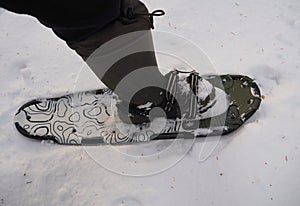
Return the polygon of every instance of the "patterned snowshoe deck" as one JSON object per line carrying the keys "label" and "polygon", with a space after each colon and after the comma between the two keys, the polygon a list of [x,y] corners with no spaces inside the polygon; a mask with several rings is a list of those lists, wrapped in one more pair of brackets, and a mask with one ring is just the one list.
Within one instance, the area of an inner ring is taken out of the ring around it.
{"label": "patterned snowshoe deck", "polygon": [[223,90],[227,95],[229,102],[227,110],[220,114],[209,118],[205,117],[194,120],[168,120],[161,118],[155,119],[151,124],[137,125],[131,125],[123,123],[119,120],[116,111],[115,105],[117,97],[111,90],[105,88],[99,90],[75,93],[55,98],[48,98],[33,100],[23,105],[16,113],[14,120],[17,130],[22,134],[27,137],[40,140],[52,140],[60,144],[82,145],[89,144],[113,144],[143,142],[160,139],[186,138],[203,137],[215,135],[224,135],[236,130],[257,111],[261,102],[261,96],[258,85],[249,77],[236,75],[223,75],[221,76],[212,75],[203,77],[207,80],[215,87]]}

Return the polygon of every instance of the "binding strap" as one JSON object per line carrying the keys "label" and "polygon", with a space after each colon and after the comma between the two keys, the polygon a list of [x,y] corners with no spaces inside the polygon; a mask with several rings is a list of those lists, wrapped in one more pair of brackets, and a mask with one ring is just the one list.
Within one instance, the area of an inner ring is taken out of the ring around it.
{"label": "binding strap", "polygon": [[165,109],[166,111],[170,111],[171,110],[173,105],[175,101],[175,97],[177,90],[178,72],[179,71],[175,70],[171,72],[170,71],[170,75],[166,89],[166,97],[167,103]]}
{"label": "binding strap", "polygon": [[196,71],[192,71],[188,77],[190,81],[188,81],[190,85],[190,87],[192,91],[192,93],[190,97],[190,107],[188,115],[188,119],[195,119],[195,118],[197,114],[197,110],[198,98],[197,93],[198,95],[199,74]]}
{"label": "binding strap", "polygon": [[176,91],[177,93],[178,78],[179,78],[178,74],[181,73],[187,73],[191,74],[187,77],[187,82],[189,83],[191,91],[189,105],[189,111],[186,117],[188,119],[195,119],[198,109],[197,104],[198,106],[198,95],[197,97],[198,92],[199,76],[198,72],[194,71],[190,72],[184,71],[180,71],[175,69],[174,71],[170,72],[170,74],[168,82],[166,89],[166,97],[167,103],[165,107],[165,111],[170,111],[175,101]]}

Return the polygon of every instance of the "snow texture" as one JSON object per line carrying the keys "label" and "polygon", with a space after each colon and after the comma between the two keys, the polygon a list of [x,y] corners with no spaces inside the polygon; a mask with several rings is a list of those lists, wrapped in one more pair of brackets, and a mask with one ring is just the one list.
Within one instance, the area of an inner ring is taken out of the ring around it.
{"label": "snow texture", "polygon": [[[180,206],[184,205],[195,206],[204,205],[253,206],[284,205],[295,206],[299,205],[300,183],[299,173],[300,167],[300,110],[299,81],[300,67],[300,0],[237,0],[211,1],[177,0],[170,1],[144,0],[150,10],[163,7],[168,15],[154,19],[157,30],[178,34],[195,43],[205,51],[212,60],[219,73],[244,74],[254,77],[261,87],[265,97],[259,112],[253,116],[243,128],[221,139],[216,147],[219,138],[197,139],[186,154],[184,150],[191,141],[187,140],[179,141],[167,155],[160,155],[162,151],[174,144],[168,140],[130,146],[112,147],[96,147],[98,154],[116,167],[118,171],[113,172],[95,161],[87,151],[91,148],[56,145],[46,141],[41,142],[23,138],[16,130],[12,122],[14,114],[18,107],[29,100],[37,97],[56,96],[76,91],[95,89],[101,85],[93,73],[85,67],[81,59],[53,34],[51,30],[42,26],[38,21],[31,17],[0,10],[0,66],[1,70],[0,83],[0,151],[0,205],[67,205],[148,206],[153,205],[162,206],[169,205]],[[154,175],[137,177],[127,176],[123,169],[142,169],[146,172],[154,168],[165,168]],[[115,159],[109,149],[131,155]],[[128,161],[132,155],[140,156],[142,160]],[[210,145],[216,149],[212,153],[205,145]],[[174,164],[168,164],[175,159],[179,160]]]}

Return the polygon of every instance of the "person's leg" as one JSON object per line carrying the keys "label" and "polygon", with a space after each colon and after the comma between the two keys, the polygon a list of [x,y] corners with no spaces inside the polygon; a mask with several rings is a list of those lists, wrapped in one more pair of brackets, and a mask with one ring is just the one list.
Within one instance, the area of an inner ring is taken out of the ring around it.
{"label": "person's leg", "polygon": [[[136,0],[132,0],[130,4],[123,4],[121,10],[123,11],[118,19],[110,23],[96,33],[81,41],[71,42],[67,42],[70,48],[74,49],[86,62],[103,83],[115,92],[121,99],[136,105],[141,105],[151,101],[155,105],[160,105],[163,99],[161,94],[162,88],[166,88],[167,80],[159,71],[156,60],[151,32],[152,23],[149,18],[148,11],[144,4]],[[127,11],[133,11],[133,17],[126,16]],[[115,64],[110,64],[112,62]],[[130,99],[133,95],[134,97]]]}
{"label": "person's leg", "polygon": [[[166,84],[166,79],[159,71],[156,60],[150,31],[152,24],[149,18],[147,7],[137,0],[112,0],[108,1],[102,0],[87,0],[80,4],[73,1],[68,0],[61,2],[51,0],[42,3],[39,1],[33,0],[25,3],[21,0],[2,0],[0,6],[14,12],[32,15],[37,18],[40,22],[53,30],[56,35],[62,39],[83,58],[99,78],[111,89],[116,92],[121,99],[125,99],[136,105],[144,104],[148,102],[152,102],[156,105],[160,104],[162,100],[161,91],[160,87],[164,88]],[[142,31],[144,32],[132,34],[127,44],[135,48],[142,48],[142,52],[137,52],[121,59],[116,59],[116,63],[103,70],[101,62],[89,61],[89,57],[102,45],[115,38],[128,33],[137,31]],[[151,87],[143,88],[140,83],[146,80],[148,85],[158,85],[158,87]],[[119,82],[131,73],[136,73],[125,83]],[[135,94],[132,100],[128,100],[128,94],[132,95],[133,91]]]}

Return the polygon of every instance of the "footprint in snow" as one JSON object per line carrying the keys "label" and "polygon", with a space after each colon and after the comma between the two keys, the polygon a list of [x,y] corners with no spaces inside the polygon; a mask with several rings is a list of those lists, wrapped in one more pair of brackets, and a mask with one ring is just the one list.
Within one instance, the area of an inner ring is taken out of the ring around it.
{"label": "footprint in snow", "polygon": [[24,80],[27,80],[31,78],[32,77],[32,73],[31,68],[23,68],[22,70],[21,68],[21,73]]}
{"label": "footprint in snow", "polygon": [[123,197],[119,198],[113,201],[111,205],[112,206],[142,206],[142,203],[138,200],[134,198],[130,197]]}
{"label": "footprint in snow", "polygon": [[250,68],[248,73],[251,74],[251,75],[260,86],[262,91],[262,94],[267,95],[271,94],[273,89],[280,84],[280,82],[281,76],[279,72],[267,65],[260,65]]}

